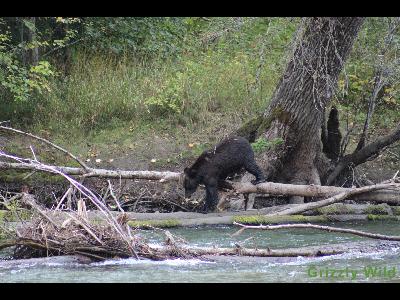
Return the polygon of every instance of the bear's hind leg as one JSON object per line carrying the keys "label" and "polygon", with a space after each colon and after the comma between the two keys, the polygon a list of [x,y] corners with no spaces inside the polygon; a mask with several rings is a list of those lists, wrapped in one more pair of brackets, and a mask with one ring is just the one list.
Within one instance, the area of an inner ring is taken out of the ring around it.
{"label": "bear's hind leg", "polygon": [[256,177],[256,179],[251,181],[251,183],[255,185],[266,181],[266,179],[263,173],[255,161],[253,157],[252,159],[248,159],[245,163],[245,166],[244,166],[246,170],[247,171]]}

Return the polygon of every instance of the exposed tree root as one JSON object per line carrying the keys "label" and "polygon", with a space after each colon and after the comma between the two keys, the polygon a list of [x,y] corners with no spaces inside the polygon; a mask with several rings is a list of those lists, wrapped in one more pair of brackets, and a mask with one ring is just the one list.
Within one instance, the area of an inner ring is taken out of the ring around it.
{"label": "exposed tree root", "polygon": [[354,167],[363,163],[375,155],[379,154],[384,148],[392,144],[400,139],[400,123],[396,129],[389,134],[385,136],[378,138],[373,142],[365,146],[359,150],[345,156],[341,158],[335,169],[331,172],[326,180],[326,185],[332,184],[337,177],[350,165]]}

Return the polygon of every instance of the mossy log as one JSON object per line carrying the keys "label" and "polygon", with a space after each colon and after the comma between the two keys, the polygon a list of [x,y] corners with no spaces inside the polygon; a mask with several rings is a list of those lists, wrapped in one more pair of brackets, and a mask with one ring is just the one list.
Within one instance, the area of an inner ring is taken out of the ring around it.
{"label": "mossy log", "polygon": [[[400,220],[400,207],[391,206],[384,204],[377,205],[367,204],[348,204],[338,203],[307,212],[303,215],[268,216],[267,215],[286,208],[294,207],[297,205],[282,205],[255,210],[231,212],[224,212],[204,214],[191,212],[157,213],[141,213],[125,212],[129,226],[136,228],[146,228],[150,226],[154,227],[165,228],[184,226],[219,225],[232,225],[234,221],[245,224],[273,224],[296,223],[303,223],[307,222],[312,223],[341,222],[356,220],[372,221],[375,220]],[[88,217],[91,222],[95,224],[99,224],[107,222],[99,211],[88,211]],[[59,220],[62,222],[69,217],[65,212],[59,211],[48,211],[47,213],[54,219]],[[11,221],[18,221],[10,212],[0,211],[0,220]],[[116,219],[123,213],[114,211],[112,213]]]}
{"label": "mossy log", "polygon": [[[282,205],[255,210],[228,212],[210,213],[205,215],[200,213],[186,212],[162,213],[139,213],[127,212],[125,213],[130,220],[128,224],[133,227],[145,228],[149,226],[164,228],[180,226],[217,225],[231,225],[234,221],[245,224],[269,224],[296,223],[304,222],[317,223],[336,221],[365,220],[398,220],[400,217],[400,206],[392,206],[385,204],[354,204],[337,203],[327,206],[308,211],[301,215],[275,216],[265,216],[285,208],[295,207],[297,205],[292,204],[288,205]],[[25,210],[17,215],[10,211],[0,210],[0,222],[15,222],[21,219],[28,220],[32,214]],[[94,223],[100,223],[104,222],[104,218],[98,211],[88,211],[89,220]],[[52,217],[64,219],[67,214],[61,211],[51,212]],[[113,211],[112,214],[118,217],[122,213]]]}

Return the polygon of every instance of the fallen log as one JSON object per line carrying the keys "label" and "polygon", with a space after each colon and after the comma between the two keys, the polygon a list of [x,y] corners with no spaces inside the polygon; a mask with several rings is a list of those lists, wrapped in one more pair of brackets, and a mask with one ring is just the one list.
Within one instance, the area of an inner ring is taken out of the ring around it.
{"label": "fallen log", "polygon": [[[336,195],[342,193],[353,191],[355,188],[346,188],[333,186],[311,185],[299,185],[268,182],[255,185],[248,182],[244,183],[238,182],[232,184],[236,192],[241,193],[251,193],[275,195],[295,196],[312,197],[322,198]],[[392,188],[380,189],[367,191],[352,195],[351,200],[366,201],[389,202],[395,204],[400,204],[400,191]]]}
{"label": "fallen log", "polygon": [[[275,249],[266,248],[262,249],[246,248],[239,245],[232,248],[208,247],[201,247],[182,245],[157,245],[147,248],[152,251],[144,253],[142,258],[153,259],[168,259],[182,257],[176,253],[178,248],[185,258],[196,257],[200,258],[204,257],[210,261],[214,258],[227,256],[236,257],[300,257],[315,257],[335,255],[347,253],[357,253],[362,252],[366,253],[387,251],[400,247],[399,242],[389,241],[369,241],[367,242],[356,242],[336,244],[309,246],[295,248]],[[20,260],[0,262],[0,267],[8,267],[13,266],[19,262],[25,263],[31,261],[38,261],[42,260],[46,261],[56,259],[54,258],[37,258],[35,259],[22,259]],[[106,259],[106,257],[91,255],[86,252],[74,259],[73,262],[87,263],[89,262],[85,257],[92,260],[97,261]],[[8,241],[8,243],[0,244],[0,249],[17,245],[24,245],[15,241]],[[127,253],[118,253],[118,256],[128,258]],[[63,256],[56,261],[63,261]],[[75,256],[66,256],[71,258]]]}
{"label": "fallen log", "polygon": [[232,224],[242,227],[240,230],[235,233],[235,235],[239,234],[245,229],[273,230],[282,229],[305,229],[303,228],[311,229],[315,229],[325,231],[351,234],[363,237],[366,237],[374,239],[394,241],[400,241],[400,236],[391,236],[380,234],[371,233],[353,229],[343,228],[339,228],[330,226],[311,224],[292,224],[270,225],[257,225],[259,226],[251,225],[247,225],[236,222]]}
{"label": "fallen log", "polygon": [[[263,224],[304,223],[327,223],[331,222],[368,221],[382,220],[389,221],[400,221],[400,207],[381,204],[377,205],[347,204],[338,203],[314,210],[302,215],[269,215],[286,208],[296,207],[298,204],[283,205],[254,210],[230,212],[224,212],[204,214],[200,213],[190,212],[156,213],[143,213],[127,212],[123,213],[115,211],[111,212],[115,219],[119,219],[125,214],[128,220],[127,224],[134,228],[145,228],[149,225],[161,228],[181,227],[211,225],[232,225],[235,221],[241,223],[258,225]],[[104,224],[106,221],[102,213],[96,210],[87,211],[89,221],[96,224]],[[61,211],[47,211],[45,212],[54,220],[61,224],[69,218],[67,212]],[[3,220],[7,222],[19,222],[18,217],[9,212],[0,210],[0,222]],[[0,225],[0,234],[2,229]]]}
{"label": "fallen log", "polygon": [[347,253],[357,253],[361,252],[368,253],[374,252],[389,251],[400,247],[399,241],[363,241],[361,242],[351,242],[335,244],[308,246],[295,248],[277,249],[251,249],[242,247],[239,245],[235,248],[230,248],[192,247],[185,247],[184,249],[189,250],[189,254],[205,256],[209,255],[228,256],[233,256],[240,257],[238,256],[269,257],[296,257],[300,256],[309,257],[313,257],[335,255]]}
{"label": "fallen log", "polygon": [[[327,244],[305,246],[292,248],[278,249],[274,249],[272,250],[283,250],[287,253],[291,253],[293,255],[283,256],[265,256],[261,257],[255,256],[251,256],[223,254],[215,254],[214,247],[191,247],[193,251],[200,250],[202,255],[197,257],[200,259],[204,259],[208,261],[218,262],[217,261],[230,263],[237,262],[261,261],[275,263],[281,263],[296,262],[299,256],[295,253],[306,252],[314,254],[309,256],[304,256],[304,258],[308,258],[312,260],[315,256],[325,256],[332,255],[349,254],[354,253],[357,257],[360,253],[377,254],[392,251],[400,247],[400,243],[393,241],[370,240],[366,241],[348,242],[343,243]],[[251,249],[252,248],[247,248],[243,244],[241,248]],[[210,254],[206,254],[208,249],[210,249]],[[260,248],[267,250],[266,246],[265,248]],[[22,264],[24,262],[20,260]]]}
{"label": "fallen log", "polygon": [[[246,256],[269,257],[315,256],[332,255],[343,253],[343,250],[327,249],[316,250],[314,249],[291,249],[273,250],[268,248],[266,249],[251,249],[239,247],[233,248],[200,247],[183,247],[180,249],[187,255],[193,256],[195,257],[207,255],[233,255]],[[53,248],[51,247],[25,240],[13,240],[0,243],[0,250],[8,247],[21,246],[37,248],[48,250]],[[151,257],[158,257],[171,258],[171,256],[176,255],[171,247],[155,246],[157,247],[149,247],[148,250],[151,250]],[[104,248],[103,252],[107,254],[107,256],[99,256],[93,255],[94,249],[87,249],[88,252],[83,252],[82,255],[94,260],[103,260],[111,257]],[[127,253],[119,253],[117,256],[127,258],[131,256]],[[150,258],[147,253],[143,253],[143,257]]]}
{"label": "fallen log", "polygon": [[[329,249],[308,249],[304,248],[294,249],[252,249],[241,247],[231,248],[197,247],[184,247],[183,249],[187,254],[195,256],[213,255],[234,256],[266,257],[297,257],[299,256],[312,257],[334,255],[343,253],[343,250]],[[164,254],[164,255],[168,253],[168,249],[160,249],[159,251]]]}
{"label": "fallen log", "polygon": [[342,192],[326,199],[314,202],[303,204],[298,205],[295,207],[283,210],[270,215],[284,215],[299,214],[309,210],[315,209],[342,201],[354,195],[366,192],[387,188],[387,189],[392,188],[400,188],[400,183],[392,182],[387,183],[383,183],[359,188],[350,189],[349,191]]}
{"label": "fallen log", "polygon": [[[114,170],[103,169],[89,168],[87,170],[83,168],[72,167],[58,166],[49,166],[55,169],[64,174],[68,175],[88,177],[110,178],[121,179],[136,179],[155,180],[159,180],[160,182],[173,181],[177,181],[180,179],[181,173],[166,171],[158,172],[160,171],[136,171]],[[18,163],[0,162],[0,169],[30,170],[43,171],[39,166],[33,163]]]}
{"label": "fallen log", "polygon": [[[268,182],[255,185],[248,183],[234,182],[232,185],[237,193],[253,193],[275,195],[297,196],[310,197],[329,197],[341,193],[351,191],[355,189],[331,186],[309,185],[298,185]],[[182,173],[166,171],[138,171],[114,170],[90,168],[87,170],[83,168],[58,166],[48,166],[67,175],[90,177],[125,179],[157,180],[161,182],[178,181],[182,179]],[[353,195],[351,200],[364,201],[370,201],[385,202],[395,204],[400,204],[400,190],[389,189],[385,189],[368,191]],[[35,163],[29,162],[9,163],[11,162],[0,162],[0,169],[30,170],[43,171],[43,169]]]}

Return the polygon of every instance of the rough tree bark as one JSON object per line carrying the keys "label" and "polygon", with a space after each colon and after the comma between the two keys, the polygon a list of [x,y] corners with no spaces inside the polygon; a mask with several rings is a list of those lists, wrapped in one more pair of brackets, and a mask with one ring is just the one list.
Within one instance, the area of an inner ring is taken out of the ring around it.
{"label": "rough tree bark", "polygon": [[[28,64],[33,65],[37,65],[39,60],[39,50],[37,46],[35,46],[28,50],[27,51]],[[37,40],[37,36],[35,30],[32,29],[34,28],[28,28],[28,37],[27,41],[30,43],[35,43]],[[32,27],[36,27],[36,17],[30,17],[26,19],[34,26]]]}
{"label": "rough tree bark", "polygon": [[[263,153],[260,163],[269,181],[297,184],[320,184],[321,168],[320,158],[321,150],[321,128],[325,107],[329,104],[340,73],[353,45],[364,19],[351,17],[329,18],[311,18],[305,19],[292,55],[275,91],[270,104],[262,115],[240,129],[238,133],[251,139],[262,137],[268,140],[282,140],[281,144]],[[293,196],[290,203],[303,203],[303,197]]]}

